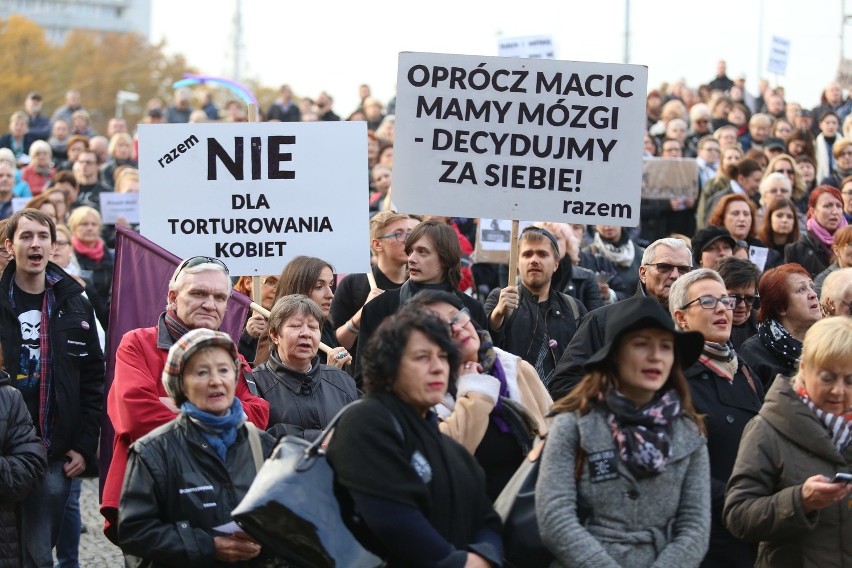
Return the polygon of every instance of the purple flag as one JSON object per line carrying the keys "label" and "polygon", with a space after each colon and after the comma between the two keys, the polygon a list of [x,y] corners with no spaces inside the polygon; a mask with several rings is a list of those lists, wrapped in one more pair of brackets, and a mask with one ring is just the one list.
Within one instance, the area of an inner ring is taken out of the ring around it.
{"label": "purple flag", "polygon": [[[134,329],[156,325],[160,314],[165,310],[169,280],[182,259],[128,228],[116,224],[116,241],[112,295],[107,344],[107,365],[104,388],[104,400],[106,405],[107,396],[113,380],[117,347],[125,333]],[[235,342],[239,341],[249,308],[250,299],[242,294],[232,291],[220,330],[229,334]],[[100,451],[100,466],[101,488],[112,457],[114,431],[104,408],[102,424]]]}

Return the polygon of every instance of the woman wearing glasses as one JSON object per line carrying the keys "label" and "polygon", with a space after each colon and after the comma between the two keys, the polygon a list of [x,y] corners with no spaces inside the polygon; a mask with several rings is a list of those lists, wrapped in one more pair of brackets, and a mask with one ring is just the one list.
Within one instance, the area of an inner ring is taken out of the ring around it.
{"label": "woman wearing glasses", "polygon": [[753,567],[757,552],[756,545],[737,540],[724,527],[722,520],[725,487],[732,471],[742,432],[749,420],[757,414],[762,404],[764,393],[762,386],[744,362],[739,358],[730,341],[731,330],[736,298],[730,295],[723,280],[715,270],[698,269],[680,277],[671,287],[669,298],[669,308],[678,329],[685,331],[698,331],[704,335],[703,351],[698,361],[684,370],[696,412],[703,415],[707,431],[711,484],[711,530],[709,550],[701,567]]}
{"label": "woman wearing glasses", "polygon": [[829,185],[836,188],[840,188],[842,180],[852,174],[852,140],[839,137],[832,147],[832,153],[834,157],[834,170],[828,175],[820,180],[820,185]]}
{"label": "woman wearing glasses", "polygon": [[533,431],[543,434],[547,431],[544,417],[553,401],[533,367],[517,356],[493,346],[489,334],[475,325],[463,303],[453,294],[442,291],[426,290],[415,296],[409,304],[432,313],[449,326],[453,342],[462,355],[455,392],[448,392],[440,404],[435,406],[441,431],[463,445],[479,462],[486,474],[486,491],[491,501],[495,499],[517,469],[533,442]]}
{"label": "woman wearing glasses", "polygon": [[799,264],[789,263],[764,273],[759,283],[760,305],[758,316],[758,334],[745,342],[740,353],[755,372],[767,391],[778,374],[789,376],[796,371],[805,333],[822,315],[817,293],[810,273]]}

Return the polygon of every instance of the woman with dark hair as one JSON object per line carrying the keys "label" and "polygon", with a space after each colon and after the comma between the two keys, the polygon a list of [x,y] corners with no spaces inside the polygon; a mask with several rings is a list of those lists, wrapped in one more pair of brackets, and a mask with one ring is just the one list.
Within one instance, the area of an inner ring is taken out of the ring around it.
{"label": "woman with dark hair", "polygon": [[[327,262],[319,258],[300,255],[294,258],[286,265],[279,278],[273,304],[284,296],[295,294],[305,295],[317,303],[322,312],[321,333],[320,341],[331,349],[330,353],[320,352],[320,363],[342,368],[352,360],[347,350],[338,344],[333,324],[328,317],[334,295],[333,289],[335,285],[334,268]],[[258,366],[268,359],[270,346],[267,338],[262,337],[258,342],[254,365]],[[260,314],[255,314],[252,318],[261,318]]]}
{"label": "woman with dark hair", "polygon": [[791,380],[786,374],[775,380],[757,417],[746,428],[727,491],[724,513],[727,525],[740,538],[761,542],[756,566],[760,568],[796,566],[842,567],[852,565],[852,483],[832,482],[837,473],[848,473],[852,467],[852,380],[852,318],[834,317],[816,323],[805,335],[798,371]]}
{"label": "woman with dark hair", "polygon": [[704,425],[693,407],[683,368],[692,364],[700,356],[703,344],[701,333],[675,331],[671,318],[657,301],[643,296],[624,300],[606,323],[606,344],[586,362],[586,378],[568,395],[557,402],[551,412],[556,415],[544,449],[536,489],[536,509],[542,541],[555,556],[554,566],[613,566],[636,567],[659,566],[698,567],[707,549],[710,507],[709,468]]}
{"label": "woman with dark hair", "polygon": [[817,275],[814,281],[817,294],[821,294],[822,285],[828,275],[837,270],[852,267],[852,226],[847,226],[837,230],[835,234],[832,249],[835,261],[823,271]]}
{"label": "woman with dark hair", "polygon": [[723,259],[718,262],[715,269],[723,279],[728,293],[736,301],[732,316],[732,326],[730,340],[735,351],[739,352],[743,342],[757,333],[756,310],[759,305],[758,283],[762,272],[752,261],[733,257]]}
{"label": "woman with dark hair", "polygon": [[733,315],[738,299],[728,293],[726,285],[718,273],[709,269],[698,269],[679,277],[670,288],[669,309],[679,330],[699,331],[703,336],[703,350],[697,361],[684,370],[696,412],[702,414],[707,431],[710,472],[711,504],[710,543],[707,555],[701,565],[705,568],[752,568],[756,555],[756,546],[736,539],[725,529],[722,519],[725,486],[729,478],[744,427],[758,412],[763,401],[764,391],[745,362],[734,349],[730,340]]}
{"label": "woman with dark hair", "polygon": [[644,248],[635,243],[630,237],[629,232],[621,227],[608,225],[596,225],[593,241],[588,250],[593,254],[600,255],[612,262],[617,273],[624,283],[624,287],[628,290],[636,290],[639,282],[639,268],[644,252]]}
{"label": "woman with dark hair", "polygon": [[484,490],[485,478],[481,467],[465,448],[439,431],[433,409],[454,386],[461,358],[458,349],[449,336],[447,325],[422,310],[408,307],[387,318],[375,331],[361,354],[367,397],[342,415],[328,447],[328,458],[335,471],[336,480],[363,521],[362,529],[355,534],[362,543],[387,561],[390,567],[425,566],[459,566],[482,568],[502,565],[503,550],[500,534],[500,521]]}
{"label": "woman with dark hair", "polygon": [[532,365],[517,356],[494,346],[488,332],[474,324],[464,304],[453,294],[441,291],[425,290],[412,299],[411,304],[432,313],[448,326],[453,340],[460,352],[462,360],[459,366],[457,384],[434,409],[438,416],[440,430],[461,444],[472,453],[484,470],[486,477],[486,492],[491,500],[495,500],[531,448],[533,438],[526,423],[535,424],[536,431],[542,435],[546,433],[545,417],[553,401]]}
{"label": "woman with dark hair", "polygon": [[843,201],[843,211],[847,224],[852,222],[852,176],[850,176],[841,180],[841,184],[839,187]]}
{"label": "woman with dark hair", "polygon": [[341,369],[322,364],[318,355],[321,324],[324,318],[322,311],[316,303],[306,296],[294,294],[279,298],[272,308],[268,326],[268,336],[272,346],[267,361],[253,370],[253,377],[257,384],[260,396],[270,403],[270,415],[267,431],[277,438],[286,435],[294,435],[313,441],[318,437],[338,411],[360,396],[353,379]]}
{"label": "woman with dark hair", "polygon": [[836,166],[836,162],[832,149],[835,143],[838,139],[838,133],[840,126],[840,121],[838,115],[830,110],[820,115],[818,123],[819,133],[816,138],[815,143],[817,170],[817,180],[823,180],[833,172]]}
{"label": "woman with dark hair", "polygon": [[799,224],[798,210],[793,202],[786,198],[774,199],[766,208],[757,233],[759,239],[781,255],[782,259],[786,245],[797,242],[801,235]]}
{"label": "woman with dark hair", "polygon": [[750,196],[757,193],[763,169],[757,162],[748,158],[744,158],[735,164],[726,166],[725,175],[729,182],[722,187],[706,188],[701,197],[704,201],[700,204],[697,212],[699,228],[706,227],[711,213],[720,199],[726,195],[736,193]]}
{"label": "woman with dark hair", "polygon": [[817,293],[810,273],[799,264],[789,263],[763,273],[759,283],[760,306],[758,314],[758,334],[745,341],[740,352],[741,357],[747,361],[767,391],[777,374],[788,375],[795,371],[805,333],[822,315]]}
{"label": "woman with dark hair", "polygon": [[816,186],[816,161],[809,156],[802,154],[794,158],[797,167],[805,184],[805,195],[802,200],[804,203],[804,208],[806,211],[807,197],[812,189]]}
{"label": "woman with dark hair", "polygon": [[816,164],[816,152],[814,144],[814,137],[812,133],[805,129],[795,129],[786,140],[787,154],[795,158],[804,155],[808,156]]}
{"label": "woman with dark hair", "polygon": [[816,188],[810,193],[806,224],[808,232],[802,239],[785,247],[785,262],[792,263],[797,263],[805,267],[814,276],[826,269],[831,262],[833,254],[831,250],[834,238],[834,233],[839,229],[848,225],[843,213],[843,200],[839,190],[833,187],[823,185]]}

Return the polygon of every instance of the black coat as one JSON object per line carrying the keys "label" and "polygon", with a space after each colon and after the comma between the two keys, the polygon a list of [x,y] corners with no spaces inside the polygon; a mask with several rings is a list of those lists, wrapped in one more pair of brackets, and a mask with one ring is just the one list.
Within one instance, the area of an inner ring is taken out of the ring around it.
{"label": "black coat", "polygon": [[[152,561],[151,567],[209,567],[264,566],[259,559],[251,562],[231,564],[216,561],[212,528],[231,522],[231,512],[246,494],[256,474],[245,425],[239,428],[235,442],[229,447],[224,464],[193,422],[182,413],[174,420],[154,430],[134,443],[130,448],[119,508],[118,537],[123,553]],[[259,431],[264,458],[271,454],[276,441],[265,432]]]}
{"label": "black coat", "polygon": [[[763,402],[764,394],[763,387],[741,360],[732,384],[699,362],[686,369],[685,373],[696,412],[704,416],[707,433],[711,475],[711,531],[710,546],[702,567],[736,568],[753,566],[757,553],[757,545],[736,540],[721,523],[725,488],[732,472],[743,430],[750,419],[757,415]],[[750,384],[747,378],[749,372],[753,378]]]}
{"label": "black coat", "polygon": [[87,295],[95,310],[96,316],[105,330],[108,328],[114,266],[114,253],[107,248],[101,260],[97,262],[81,254],[76,255],[80,268],[81,277],[92,283],[94,288],[87,289]]}
{"label": "black coat", "polygon": [[[48,272],[62,277],[53,285],[56,301],[56,307],[49,321],[50,348],[52,361],[52,388],[56,403],[56,420],[49,454],[50,458],[62,458],[70,449],[82,454],[88,467],[95,466],[103,408],[104,357],[97,334],[94,314],[91,304],[82,296],[83,288],[55,264],[48,263]],[[19,320],[9,301],[9,291],[15,271],[15,261],[11,260],[0,280],[0,334],[7,372],[14,377],[18,372],[22,338]],[[38,417],[32,417],[37,423]]]}
{"label": "black coat", "polygon": [[268,360],[263,364],[255,368],[252,375],[258,387],[259,395],[270,403],[270,413],[267,431],[276,438],[286,435],[293,435],[312,441],[318,437],[338,411],[347,404],[357,399],[360,395],[351,376],[339,369],[319,363],[316,356],[310,370],[306,373],[298,372],[283,365],[278,358],[277,353],[271,352]]}
{"label": "black coat", "polygon": [[[543,365],[546,371],[553,371],[576,330],[580,318],[588,312],[581,302],[575,299],[578,316],[575,320],[574,311],[563,293],[551,290],[544,316],[544,322],[540,322],[541,313],[538,296],[533,295],[523,284],[518,284],[520,298],[519,307],[503,320],[502,326],[496,332],[489,325],[488,329],[495,346],[520,357],[535,367],[538,355],[545,340],[556,340],[556,347],[549,349],[550,362]],[[489,318],[499,301],[500,289],[493,289],[485,302],[485,311]],[[551,376],[541,376],[542,381],[547,385]]]}
{"label": "black coat", "polygon": [[767,348],[761,339],[758,335],[754,335],[743,343],[741,347],[738,351],[738,355],[746,362],[753,371],[763,386],[766,392],[779,374],[787,376],[791,376],[795,373],[797,369],[786,364]]}
{"label": "black coat", "polygon": [[38,437],[20,392],[12,386],[8,375],[0,375],[0,568],[17,568],[20,564],[21,552],[20,548],[21,542],[19,531],[19,513],[20,501],[37,489],[44,475],[47,462],[45,449]]}
{"label": "black coat", "polygon": [[[571,296],[580,302],[585,306],[587,310],[593,310],[604,305],[604,301],[601,297],[596,275],[594,271],[583,267],[573,265],[569,259],[566,257],[560,262],[563,276],[558,284],[554,282],[553,286],[562,292]],[[486,307],[486,312],[490,312]]]}
{"label": "black coat", "polygon": [[812,277],[816,277],[828,267],[830,263],[829,255],[819,240],[812,232],[808,231],[799,241],[786,245],[784,257],[786,263],[794,262],[800,264],[811,273]]}

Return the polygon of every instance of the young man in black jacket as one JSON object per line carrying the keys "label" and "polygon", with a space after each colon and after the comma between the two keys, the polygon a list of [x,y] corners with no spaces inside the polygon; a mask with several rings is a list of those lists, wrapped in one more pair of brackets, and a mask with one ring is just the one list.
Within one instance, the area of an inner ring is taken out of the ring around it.
{"label": "young man in black jacket", "polygon": [[52,548],[56,543],[72,480],[95,464],[102,412],[102,392],[105,368],[92,306],[84,296],[82,286],[48,259],[55,248],[56,232],[53,221],[37,210],[24,209],[11,216],[6,227],[5,249],[14,257],[7,266],[0,281],[0,334],[6,366],[15,387],[20,390],[38,433],[48,451],[48,466],[42,487],[24,500],[22,520],[24,566],[52,567]]}

